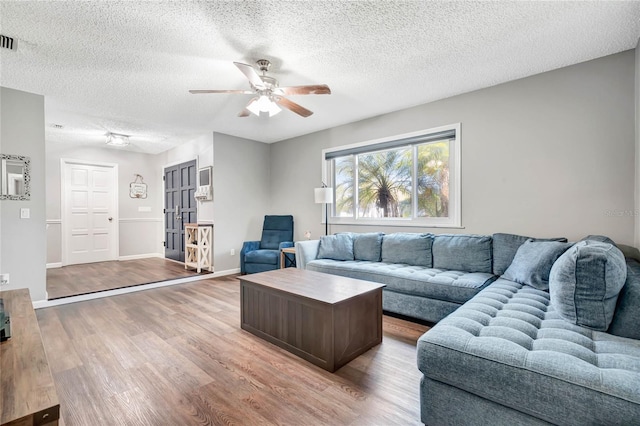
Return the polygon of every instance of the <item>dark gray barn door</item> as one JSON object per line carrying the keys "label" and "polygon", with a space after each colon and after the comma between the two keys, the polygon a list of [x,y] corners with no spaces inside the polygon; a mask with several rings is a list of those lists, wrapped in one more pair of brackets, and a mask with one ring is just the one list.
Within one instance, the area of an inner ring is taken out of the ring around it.
{"label": "dark gray barn door", "polygon": [[183,262],[185,258],[184,235],[184,224],[189,223],[197,223],[197,215],[196,201],[193,194],[196,190],[196,160],[169,167],[164,169],[165,197],[164,205],[165,217],[165,257],[171,259]]}

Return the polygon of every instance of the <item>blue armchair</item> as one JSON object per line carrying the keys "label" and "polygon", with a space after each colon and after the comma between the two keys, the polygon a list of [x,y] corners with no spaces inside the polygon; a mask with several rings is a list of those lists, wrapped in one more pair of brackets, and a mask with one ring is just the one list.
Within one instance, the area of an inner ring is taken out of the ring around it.
{"label": "blue armchair", "polygon": [[278,216],[270,215],[266,215],[264,219],[262,237],[260,241],[250,241],[244,242],[240,255],[241,274],[249,274],[279,269],[280,261],[280,249],[294,246],[293,239],[293,216],[289,215]]}

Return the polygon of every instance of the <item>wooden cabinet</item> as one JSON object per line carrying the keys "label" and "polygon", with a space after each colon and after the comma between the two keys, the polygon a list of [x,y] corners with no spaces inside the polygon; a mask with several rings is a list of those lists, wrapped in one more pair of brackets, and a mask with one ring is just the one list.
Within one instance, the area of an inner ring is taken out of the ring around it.
{"label": "wooden cabinet", "polygon": [[213,272],[213,224],[185,224],[185,270],[189,267],[195,268],[199,274],[203,269]]}
{"label": "wooden cabinet", "polygon": [[58,425],[60,406],[44,348],[39,327],[28,289],[1,291],[0,296],[3,300],[5,311],[11,318],[11,339],[0,343],[0,363],[2,370],[0,377],[0,394],[3,398],[0,402],[0,425],[5,426]]}

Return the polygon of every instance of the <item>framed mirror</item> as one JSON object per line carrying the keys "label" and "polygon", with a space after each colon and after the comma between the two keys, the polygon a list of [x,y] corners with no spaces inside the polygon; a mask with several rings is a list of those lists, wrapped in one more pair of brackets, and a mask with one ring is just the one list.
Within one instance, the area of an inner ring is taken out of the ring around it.
{"label": "framed mirror", "polygon": [[0,200],[30,200],[30,158],[25,156],[0,154]]}

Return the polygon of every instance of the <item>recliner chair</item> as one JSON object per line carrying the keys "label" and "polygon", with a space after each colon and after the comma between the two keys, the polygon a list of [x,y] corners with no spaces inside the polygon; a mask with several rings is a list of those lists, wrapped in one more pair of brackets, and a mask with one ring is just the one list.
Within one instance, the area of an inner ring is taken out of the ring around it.
{"label": "recliner chair", "polygon": [[294,246],[293,239],[293,216],[289,215],[266,215],[264,219],[262,237],[260,241],[248,241],[244,242],[240,255],[241,274],[249,274],[279,269],[280,265],[280,249]]}

